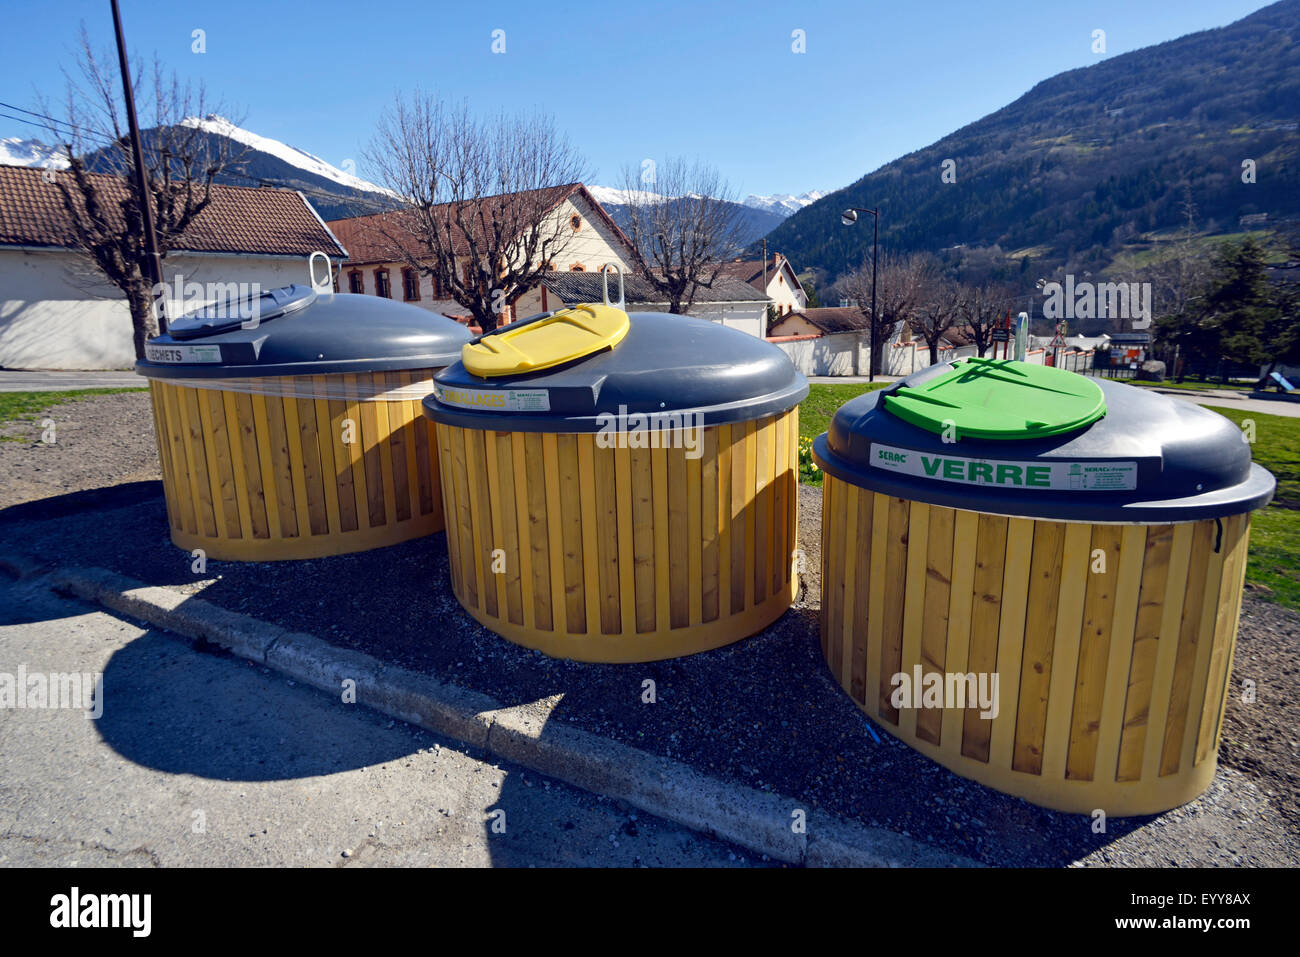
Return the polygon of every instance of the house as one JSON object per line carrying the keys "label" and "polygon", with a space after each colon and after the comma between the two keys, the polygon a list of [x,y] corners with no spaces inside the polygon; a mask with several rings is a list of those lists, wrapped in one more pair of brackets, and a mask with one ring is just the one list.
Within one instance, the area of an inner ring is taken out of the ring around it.
{"label": "house", "polygon": [[[409,250],[420,248],[415,234],[408,226],[410,214],[404,210],[329,221],[328,226],[351,253],[340,273],[340,291],[377,295],[396,299],[467,321],[467,310],[436,285],[434,278],[408,265],[391,236],[398,236]],[[573,183],[530,192],[530,201],[537,200],[535,194],[542,193],[538,205],[573,234],[566,246],[552,257],[550,265],[556,272],[596,273],[604,264],[612,262],[628,273],[633,257],[629,239],[582,183]],[[537,311],[527,293],[510,303],[506,322]],[[468,243],[456,247],[458,269],[468,265]],[[514,194],[505,194],[484,200],[508,202]]]}
{"label": "house", "polygon": [[[747,283],[728,277],[718,277],[710,287],[699,289],[688,315],[708,319],[757,337],[761,336],[769,300],[767,296]],[[556,272],[546,274],[539,289],[521,298],[520,315],[556,310],[581,303],[602,302],[604,281],[598,272]],[[667,311],[668,301],[646,280],[633,274],[624,277],[624,293],[628,313]],[[619,280],[612,273],[609,278],[610,301],[617,301]]]}
{"label": "house", "polygon": [[[833,376],[866,374],[869,367],[870,343],[870,321],[859,308],[848,306],[805,309],[782,316],[770,324],[768,338],[785,351],[805,375]],[[930,365],[930,351],[924,340],[915,335],[906,323],[901,323],[885,340],[882,374],[905,375]],[[939,342],[938,359],[942,362],[976,354],[976,346],[968,331],[954,327],[946,332]]]}
{"label": "house", "polygon": [[787,258],[778,253],[766,260],[736,260],[723,264],[721,275],[742,281],[765,293],[772,302],[779,316],[802,311],[807,307],[807,295]]}
{"label": "house", "polygon": [[[0,367],[22,369],[118,369],[131,367],[135,359],[130,312],[124,295],[75,250],[73,230],[58,187],[47,178],[64,174],[30,167],[0,166]],[[170,284],[180,282],[187,305],[196,306],[228,298],[232,283],[274,288],[294,283],[309,283],[308,256],[320,250],[338,264],[347,253],[302,194],[294,190],[213,185],[211,202],[193,221],[163,260],[164,280]],[[120,202],[129,194],[126,180],[105,174],[90,174],[106,199],[108,215],[120,215]]]}

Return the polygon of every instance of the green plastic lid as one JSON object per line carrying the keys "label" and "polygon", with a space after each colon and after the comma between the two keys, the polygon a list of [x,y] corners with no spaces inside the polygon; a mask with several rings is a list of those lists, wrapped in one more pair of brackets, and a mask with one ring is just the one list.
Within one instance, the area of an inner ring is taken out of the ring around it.
{"label": "green plastic lid", "polygon": [[971,357],[946,373],[912,385],[901,386],[885,394],[885,409],[917,427],[939,434],[954,428],[956,438],[1022,440],[1067,433],[1091,424],[1106,414],[1106,403],[1100,386],[1086,377],[1065,370],[1015,361]]}

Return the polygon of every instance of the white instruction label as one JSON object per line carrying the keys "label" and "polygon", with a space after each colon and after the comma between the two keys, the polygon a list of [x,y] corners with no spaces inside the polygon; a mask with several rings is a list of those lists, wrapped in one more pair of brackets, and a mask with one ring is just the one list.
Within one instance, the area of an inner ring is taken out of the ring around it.
{"label": "white instruction label", "polygon": [[221,359],[220,347],[216,345],[158,345],[146,343],[145,348],[147,361],[158,363],[179,364],[220,363]]}
{"label": "white instruction label", "polygon": [[1135,489],[1137,484],[1137,461],[1083,462],[989,460],[918,451],[873,443],[870,447],[870,462],[873,467],[917,477],[966,484],[1038,490],[1107,491]]}
{"label": "white instruction label", "polygon": [[536,389],[484,390],[450,387],[434,383],[434,393],[440,403],[475,410],[510,412],[544,412],[550,410],[548,389]]}

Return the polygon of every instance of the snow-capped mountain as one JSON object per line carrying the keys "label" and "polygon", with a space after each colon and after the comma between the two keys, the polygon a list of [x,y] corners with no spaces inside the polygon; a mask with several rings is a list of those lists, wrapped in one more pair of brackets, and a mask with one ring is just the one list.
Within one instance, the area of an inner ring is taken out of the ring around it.
{"label": "snow-capped mountain", "polygon": [[798,195],[784,194],[778,194],[763,196],[751,194],[742,201],[745,206],[787,217],[828,194],[826,191],[812,190]]}
{"label": "snow-capped mountain", "polygon": [[182,126],[201,129],[208,133],[225,137],[259,152],[267,154],[314,175],[330,180],[351,189],[382,194],[395,197],[392,192],[333,166],[317,156],[274,139],[257,134],[239,127],[227,119],[215,114],[211,114],[206,117],[188,117],[181,121]]}
{"label": "snow-capped mountain", "polygon": [[66,168],[68,164],[66,158],[62,156],[53,148],[36,139],[23,140],[16,137],[0,138],[0,165],[37,166],[58,169]]}

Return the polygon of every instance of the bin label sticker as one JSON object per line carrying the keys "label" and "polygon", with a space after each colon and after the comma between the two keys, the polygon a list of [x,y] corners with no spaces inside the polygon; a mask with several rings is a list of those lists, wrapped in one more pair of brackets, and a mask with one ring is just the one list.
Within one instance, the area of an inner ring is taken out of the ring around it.
{"label": "bin label sticker", "polygon": [[549,391],[544,389],[480,390],[444,386],[435,382],[434,391],[437,398],[443,404],[475,410],[509,412],[550,412]]}
{"label": "bin label sticker", "polygon": [[149,362],[175,364],[221,363],[220,347],[216,345],[158,345],[145,343],[146,358]]}
{"label": "bin label sticker", "polygon": [[971,458],[932,453],[872,443],[870,447],[870,461],[873,467],[917,477],[958,483],[1033,490],[1094,491],[1132,490],[1137,487],[1137,461],[1087,462],[1012,461]]}

